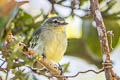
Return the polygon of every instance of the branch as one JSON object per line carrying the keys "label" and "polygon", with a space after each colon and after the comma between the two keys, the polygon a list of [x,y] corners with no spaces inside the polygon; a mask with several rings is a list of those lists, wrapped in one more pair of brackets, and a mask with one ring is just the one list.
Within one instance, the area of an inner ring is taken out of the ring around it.
{"label": "branch", "polygon": [[[103,69],[99,71],[98,72],[94,70],[89,70],[81,72],[81,71],[74,75],[70,76],[63,76],[55,75],[55,77],[61,78],[59,77],[69,78],[73,78],[77,76],[81,73],[82,73],[95,72],[93,73],[98,74],[104,71],[104,69]],[[51,75],[51,77],[52,77],[52,76]]]}
{"label": "branch", "polygon": [[91,13],[93,14],[94,18],[94,19],[96,23],[98,34],[100,40],[101,50],[102,48],[103,60],[103,64],[105,65],[103,65],[105,73],[106,79],[107,80],[118,80],[119,79],[117,75],[113,72],[112,67],[112,63],[110,57],[110,52],[108,44],[107,36],[106,29],[104,24],[103,19],[101,15],[98,3],[98,0],[90,0],[90,5]]}
{"label": "branch", "polygon": [[[85,73],[92,72],[96,74],[98,74],[104,71],[104,69],[101,69],[101,70],[97,72],[98,71],[93,70],[89,70],[85,71],[81,72],[83,71],[78,72],[74,75],[70,76],[56,75],[52,76],[47,75],[43,75],[49,78],[55,77],[60,78],[67,78],[65,79],[69,78],[73,78],[77,77],[80,73]],[[39,70],[39,71],[28,66],[27,67],[29,68],[34,72],[38,74],[42,74],[43,76],[42,71],[43,70]]]}

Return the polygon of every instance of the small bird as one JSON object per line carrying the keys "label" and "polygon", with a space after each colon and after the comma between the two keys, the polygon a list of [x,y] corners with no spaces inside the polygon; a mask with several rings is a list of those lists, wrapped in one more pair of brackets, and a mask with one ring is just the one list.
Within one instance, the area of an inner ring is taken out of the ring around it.
{"label": "small bird", "polygon": [[66,22],[65,22],[64,18],[56,16],[57,17],[53,17],[46,19],[40,27],[36,29],[32,36],[32,38],[30,42],[30,47],[34,50],[35,50],[37,54],[44,55],[48,60],[58,62],[60,61],[66,50],[67,46],[67,41],[66,30],[65,25],[69,24]]}

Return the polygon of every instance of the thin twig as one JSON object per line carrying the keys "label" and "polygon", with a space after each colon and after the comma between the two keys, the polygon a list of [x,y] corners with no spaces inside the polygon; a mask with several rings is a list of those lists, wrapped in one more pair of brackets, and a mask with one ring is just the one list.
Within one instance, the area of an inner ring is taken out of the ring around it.
{"label": "thin twig", "polygon": [[81,73],[82,73],[95,72],[93,73],[98,74],[104,71],[104,69],[102,69],[99,71],[98,72],[94,70],[89,70],[85,71],[81,72],[83,71],[78,72],[74,75],[70,76],[56,75],[51,75],[51,76],[43,74],[42,73],[40,69],[38,72],[38,69],[34,69],[29,66],[26,66],[29,68],[34,72],[40,75],[43,75],[49,78],[55,77],[60,78],[73,78],[77,76]]}
{"label": "thin twig", "polygon": [[6,60],[0,59],[1,61],[5,61]]}
{"label": "thin twig", "polygon": [[49,78],[51,77],[42,73],[43,70],[41,70],[35,69],[29,66],[26,66],[29,68],[35,73],[39,75],[44,75],[44,76]]}
{"label": "thin twig", "polygon": [[7,69],[5,68],[1,68],[0,66],[0,71],[5,71]]}
{"label": "thin twig", "polygon": [[0,75],[0,80],[3,80],[1,76]]}
{"label": "thin twig", "polygon": [[110,49],[113,50],[112,43],[112,39],[114,36],[113,32],[111,31],[107,31],[107,33],[110,38]]}
{"label": "thin twig", "polygon": [[[66,76],[58,75],[54,75],[54,77],[60,77],[69,78],[73,78],[77,76],[81,73],[82,73],[95,72],[93,73],[98,74],[104,71],[104,69],[103,69],[99,71],[98,72],[94,70],[89,70],[81,72],[81,71],[74,75],[70,76]],[[53,77],[52,75],[51,77]]]}
{"label": "thin twig", "polygon": [[8,69],[6,75],[5,80],[8,80],[8,75],[9,71]]}
{"label": "thin twig", "polygon": [[3,61],[3,62],[0,66],[1,68],[3,66],[6,61]]}
{"label": "thin twig", "polygon": [[118,2],[114,0],[112,0],[108,2],[107,3],[108,8],[103,12],[106,13]]}

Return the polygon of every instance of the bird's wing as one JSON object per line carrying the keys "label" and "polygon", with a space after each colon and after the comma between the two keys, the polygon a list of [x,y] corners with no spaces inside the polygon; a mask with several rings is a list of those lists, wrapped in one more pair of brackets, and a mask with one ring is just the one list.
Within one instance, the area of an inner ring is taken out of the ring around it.
{"label": "bird's wing", "polygon": [[30,45],[30,48],[34,48],[38,43],[39,37],[41,32],[41,28],[39,28],[33,33],[32,38],[29,45]]}

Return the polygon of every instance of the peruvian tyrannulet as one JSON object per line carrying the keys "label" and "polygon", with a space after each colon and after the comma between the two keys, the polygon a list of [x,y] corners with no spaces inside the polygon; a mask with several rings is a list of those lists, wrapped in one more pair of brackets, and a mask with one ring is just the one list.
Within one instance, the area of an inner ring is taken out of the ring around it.
{"label": "peruvian tyrannulet", "polygon": [[36,53],[40,54],[44,54],[48,60],[54,61],[56,62],[60,61],[66,50],[67,46],[67,40],[65,26],[67,24],[69,24],[65,22],[64,18],[60,17],[52,17],[50,18],[49,18],[43,22],[43,24],[38,28],[37,28],[33,34],[32,39],[30,43],[30,47],[34,49],[36,52]]}

